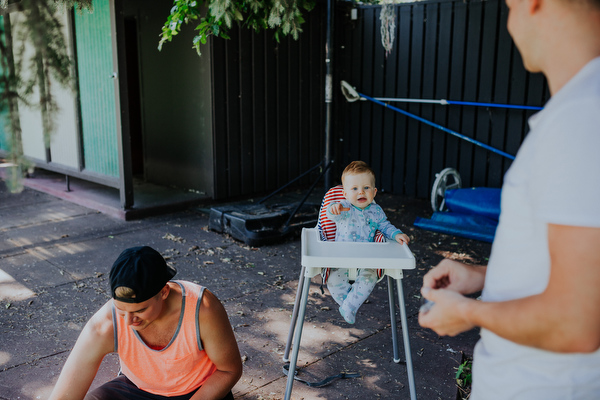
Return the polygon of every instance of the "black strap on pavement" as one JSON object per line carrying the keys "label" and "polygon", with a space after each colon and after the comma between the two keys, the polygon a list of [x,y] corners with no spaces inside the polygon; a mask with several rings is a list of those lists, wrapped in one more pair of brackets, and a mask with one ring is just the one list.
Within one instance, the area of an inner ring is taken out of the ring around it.
{"label": "black strap on pavement", "polygon": [[[358,373],[342,372],[336,375],[330,376],[319,382],[309,382],[302,379],[297,376],[298,372],[297,368],[294,372],[294,380],[298,381],[307,385],[311,387],[322,387],[327,385],[333,381],[339,379],[359,378],[362,376]],[[285,364],[283,367],[283,371],[284,375],[288,376],[289,372],[290,364]]]}

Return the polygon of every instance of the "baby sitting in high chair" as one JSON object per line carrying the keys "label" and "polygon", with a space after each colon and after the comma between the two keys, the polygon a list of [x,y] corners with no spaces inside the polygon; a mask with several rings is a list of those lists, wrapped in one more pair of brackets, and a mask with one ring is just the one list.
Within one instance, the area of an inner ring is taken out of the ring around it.
{"label": "baby sitting in high chair", "polygon": [[[389,222],[382,208],[373,202],[377,190],[375,186],[375,176],[373,171],[364,161],[353,161],[343,170],[342,177],[343,194],[346,200],[331,203],[327,210],[327,217],[336,224],[336,232],[335,241],[356,242],[373,242],[377,229],[387,238],[396,241],[401,244],[407,244],[410,240],[408,236]],[[350,284],[347,269],[331,269],[327,282],[327,286],[333,298],[340,306],[339,311],[347,323],[354,324],[357,311],[373,290],[378,279],[376,269],[359,269],[354,283]]]}

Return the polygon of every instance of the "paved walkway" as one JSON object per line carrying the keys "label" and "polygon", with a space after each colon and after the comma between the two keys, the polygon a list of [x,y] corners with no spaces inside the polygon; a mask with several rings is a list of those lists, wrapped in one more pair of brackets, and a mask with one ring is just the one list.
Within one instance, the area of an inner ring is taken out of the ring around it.
{"label": "paved walkway", "polygon": [[[204,284],[221,299],[229,314],[244,361],[244,375],[233,390],[237,399],[282,399],[287,378],[282,374],[282,359],[299,273],[300,241],[294,238],[279,244],[254,248],[208,230],[208,215],[196,209],[135,221],[126,222],[30,189],[16,195],[9,194],[0,180],[0,399],[46,399],[79,333],[90,316],[109,298],[107,275],[112,263],[124,248],[139,245],[149,245],[160,251],[179,271],[176,277]],[[368,303],[361,308],[355,326],[347,325],[339,315],[333,299],[319,291],[318,278],[313,278],[299,361],[304,379],[316,381],[344,370],[358,372],[363,376],[358,379],[339,380],[323,388],[310,388],[298,382],[294,384],[293,399],[409,399],[409,392],[405,365],[393,363],[392,358],[386,283],[379,283]],[[474,331],[452,338],[441,338],[417,325],[417,313],[421,276],[428,267],[457,246],[457,239],[431,233],[425,234],[410,228],[409,233],[434,244],[416,252],[419,267],[404,278],[409,320],[409,326],[418,397],[422,399],[455,399],[457,390],[453,378],[463,353],[470,354],[478,333]],[[112,354],[104,360],[93,386],[114,377],[118,370],[117,358]],[[425,210],[428,202],[381,195],[377,201],[394,205],[407,201],[416,202]],[[414,219],[415,215],[406,215],[402,218]]]}

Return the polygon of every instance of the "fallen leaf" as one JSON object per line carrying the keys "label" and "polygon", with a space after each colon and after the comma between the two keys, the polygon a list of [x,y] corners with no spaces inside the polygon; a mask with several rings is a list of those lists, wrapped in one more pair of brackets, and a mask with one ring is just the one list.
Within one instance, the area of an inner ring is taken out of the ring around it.
{"label": "fallen leaf", "polygon": [[170,233],[167,233],[161,238],[181,243],[185,243],[185,239],[181,238],[183,237],[178,237]]}

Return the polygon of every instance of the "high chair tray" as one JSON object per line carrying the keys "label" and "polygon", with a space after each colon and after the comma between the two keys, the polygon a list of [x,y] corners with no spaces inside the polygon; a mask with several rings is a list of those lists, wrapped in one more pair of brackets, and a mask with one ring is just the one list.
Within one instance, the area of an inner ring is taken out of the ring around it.
{"label": "high chair tray", "polygon": [[402,245],[394,241],[390,241],[382,243],[370,242],[341,242],[321,241],[318,229],[314,228],[303,228],[302,235],[301,264],[307,268],[322,268],[326,267],[339,268],[370,268],[391,270],[414,269],[416,264],[414,256],[406,244]]}

